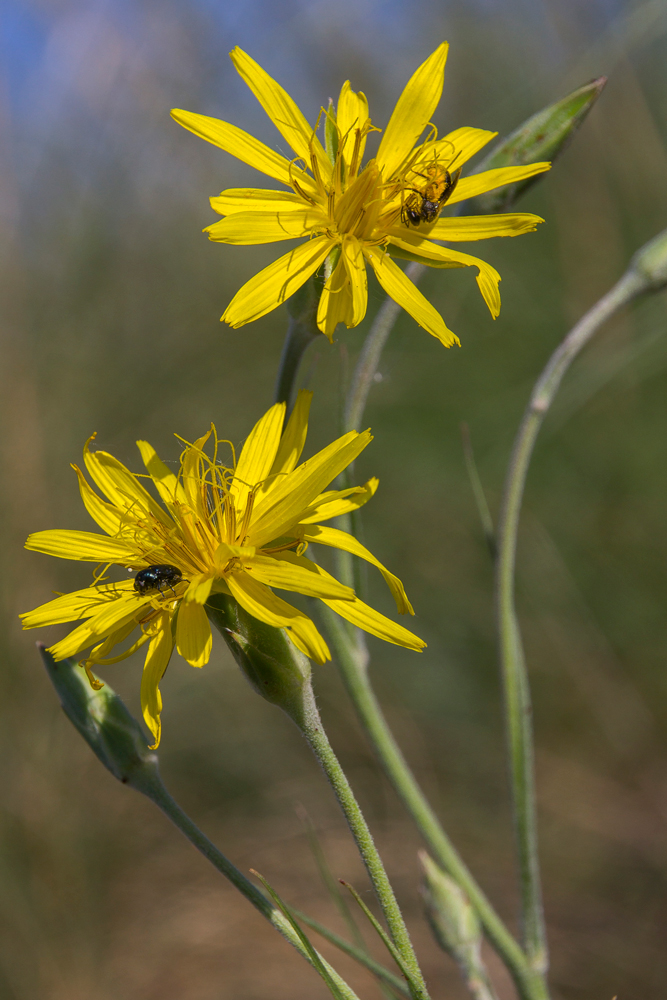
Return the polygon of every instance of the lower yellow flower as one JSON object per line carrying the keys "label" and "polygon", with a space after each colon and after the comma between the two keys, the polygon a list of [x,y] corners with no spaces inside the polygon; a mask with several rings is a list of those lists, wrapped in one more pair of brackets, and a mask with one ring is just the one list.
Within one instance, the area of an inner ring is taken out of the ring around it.
{"label": "lower yellow flower", "polygon": [[[338,322],[354,328],[367,312],[367,264],[372,268],[381,287],[424,328],[448,347],[459,342],[435,309],[392,259],[415,260],[436,268],[476,267],[479,289],[494,319],[500,313],[499,273],[485,261],[433,241],[464,242],[529,233],[543,220],[538,216],[525,213],[439,218],[442,208],[549,170],[548,162],[494,169],[461,178],[462,167],[498,133],[464,126],[440,138],[431,122],[442,92],[448,44],[443,42],[411,77],[397,103],[380,142],[376,156],[362,166],[367,136],[374,131],[365,94],[352,91],[349,81],[343,84],[337,107],[323,110],[313,128],[288,93],[239,47],[230,54],[235,67],[295,154],[291,161],[232,124],[177,108],[171,114],[181,125],[284,185],[286,189],[232,188],[211,199],[212,208],[225,218],[205,229],[211,240],[234,244],[259,244],[302,238],[307,240],[256,275],[239,290],[221,318],[235,328],[262,317],[290,297],[328,260],[330,272],[321,297],[317,319],[319,329],[331,339]],[[325,120],[326,149],[316,133]]]}
{"label": "lower yellow flower", "polygon": [[[159,686],[174,648],[194,667],[203,667],[210,657],[212,635],[204,605],[213,592],[229,594],[251,615],[272,626],[286,629],[298,649],[321,664],[330,658],[328,647],[309,616],[275,595],[271,587],[318,598],[347,620],[376,636],[419,652],[426,643],[361,601],[352,591],[303,554],[311,541],[344,550],[372,563],[382,573],[401,613],[414,614],[401,582],[351,535],[319,523],[361,507],[374,493],[379,482],[372,478],[362,487],[322,492],[359,454],[372,439],[369,432],[349,432],[298,466],[306,438],[311,394],[303,391],[285,428],[285,403],[275,404],[256,424],[231,468],[221,464],[215,428],[183,449],[178,476],[169,469],[146,441],[137,442],[148,476],[138,477],[106,452],[84,448],[84,462],[89,475],[106,499],[100,497],[76,466],[83,503],[106,535],[55,529],[30,535],[25,547],[54,556],[104,565],[93,586],[64,595],[22,616],[24,628],[86,620],[49,650],[57,661],[93,647],[84,663],[92,683],[91,667],[117,662],[147,644],[141,691],[143,715],[158,745],[162,704]],[[100,582],[111,564],[137,572],[136,578],[118,583]],[[117,656],[109,655],[138,628],[139,639]],[[152,480],[161,504],[144,488],[139,478]],[[210,441],[212,455],[203,450]]]}

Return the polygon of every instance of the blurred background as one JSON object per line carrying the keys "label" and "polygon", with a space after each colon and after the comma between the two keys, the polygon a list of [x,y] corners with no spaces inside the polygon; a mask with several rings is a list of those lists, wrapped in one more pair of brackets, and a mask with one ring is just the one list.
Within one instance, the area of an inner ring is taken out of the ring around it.
{"label": "blurred background", "polygon": [[[53,641],[62,630],[21,633],[15,617],[59,592],[88,585],[90,569],[22,551],[27,533],[55,526],[91,530],[71,469],[88,436],[139,471],[134,440],[147,437],[169,461],[179,458],[174,432],[192,440],[214,419],[221,435],[240,442],[270,403],[286,320],[285,308],[236,332],[218,322],[236,288],[284,249],[211,245],[200,230],[215,219],[206,199],[229,186],[267,183],[259,175],[174,124],[167,113],[174,106],[230,120],[282,151],[283,141],[233,70],[226,53],[240,44],[289,90],[311,121],[346,78],[368,94],[375,124],[383,126],[406,79],[442,38],[451,43],[443,100],[434,120],[441,131],[467,124],[508,133],[530,114],[596,76],[609,75],[606,91],[558,166],[520,205],[548,220],[533,236],[469,246],[502,272],[503,314],[492,322],[470,271],[430,272],[422,287],[463,342],[449,352],[403,315],[390,339],[366,415],[376,438],[357,464],[360,480],[377,473],[382,487],[364,516],[369,546],[404,581],[418,614],[412,626],[430,645],[421,657],[371,640],[374,680],[395,733],[456,843],[502,914],[515,928],[516,894],[493,624],[492,571],[464,467],[460,424],[469,425],[483,483],[495,514],[509,449],[533,380],[570,325],[619,277],[633,251],[667,224],[667,11],[663,0],[441,0],[273,0],[221,3],[204,0],[3,0],[1,97],[2,328],[3,609],[1,707],[0,997],[4,1000],[172,1000],[296,1000],[328,996],[316,975],[195,852],[150,804],[113,781],[64,718],[34,649],[35,639]],[[664,296],[625,310],[575,365],[539,440],[527,491],[519,554],[519,602],[534,696],[542,855],[556,999],[650,1000],[664,997],[667,974],[667,679],[665,669],[667,581],[667,345]],[[241,869],[259,869],[288,900],[345,932],[317,874],[297,808],[305,803],[334,871],[369,896],[367,881],[331,794],[295,729],[250,690],[219,642],[209,667],[199,673],[175,657],[164,681],[163,774],[172,793]],[[316,688],[326,723],[387,860],[436,1000],[464,997],[455,967],[433,944],[421,912],[416,854],[420,841],[374,761],[331,664],[316,670]],[[383,297],[374,283],[365,325],[311,347],[303,377],[315,391],[310,450],[335,436],[340,384]],[[106,669],[109,682],[137,712],[141,658]],[[336,956],[336,964],[365,998],[381,996],[372,979]],[[373,602],[392,613],[381,580],[370,577]],[[513,994],[500,971],[501,997]]]}

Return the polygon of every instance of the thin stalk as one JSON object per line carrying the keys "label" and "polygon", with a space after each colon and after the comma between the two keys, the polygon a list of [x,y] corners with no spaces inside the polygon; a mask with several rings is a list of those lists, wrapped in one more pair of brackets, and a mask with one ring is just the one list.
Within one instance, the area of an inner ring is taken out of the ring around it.
{"label": "thin stalk", "polygon": [[[387,297],[379,310],[367,335],[355,368],[345,404],[343,419],[343,433],[352,430],[359,430],[369,393],[377,371],[381,355],[387,340],[401,311],[401,307],[392,299]],[[423,265],[412,261],[406,268],[405,275],[416,283],[427,268]]]}
{"label": "thin stalk", "polygon": [[528,966],[524,953],[477,883],[444,830],[409,767],[386,721],[371,685],[367,672],[368,655],[362,638],[357,645],[339,618],[325,606],[318,602],[345,686],[387,776],[422,835],[436,861],[463,889],[476,911],[490,941],[509,969],[522,1000],[547,1000],[548,992],[542,976]]}
{"label": "thin stalk", "polygon": [[274,394],[274,402],[286,402],[289,413],[292,409],[296,393],[296,381],[303,356],[306,350],[319,332],[316,327],[314,331],[312,326],[290,315],[288,323],[288,327],[280,359]]}
{"label": "thin stalk", "polygon": [[309,680],[304,686],[300,698],[291,704],[284,703],[282,707],[290,716],[303,734],[324,771],[332,787],[350,828],[383,912],[391,937],[410,975],[411,992],[415,1000],[428,1000],[428,993],[410,937],[391,885],[369,828],[348,781],[324,731]]}
{"label": "thin stalk", "polygon": [[531,710],[529,685],[515,606],[514,586],[518,523],[527,472],[537,434],[565,373],[574,359],[604,322],[645,288],[645,282],[629,271],[574,327],[553,354],[536,383],[516,436],[505,482],[497,532],[496,610],[500,660],[504,686],[505,720],[521,893],[524,947],[530,965],[537,971],[546,971],[548,961],[538,861]]}
{"label": "thin stalk", "polygon": [[[307,949],[285,916],[264,895],[200,830],[172,797],[158,777],[143,775],[132,782],[132,786],[152,800],[207,860],[239,890],[249,901],[310,964],[314,965]],[[322,956],[318,956],[345,1000],[359,1000],[356,994]]]}

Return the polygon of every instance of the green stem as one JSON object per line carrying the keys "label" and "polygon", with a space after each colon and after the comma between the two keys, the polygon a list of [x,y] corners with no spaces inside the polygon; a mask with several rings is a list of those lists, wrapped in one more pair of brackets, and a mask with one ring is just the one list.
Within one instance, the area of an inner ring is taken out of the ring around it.
{"label": "green stem", "polygon": [[[352,430],[359,430],[369,393],[374,380],[385,344],[401,311],[401,307],[392,299],[387,297],[377,314],[366,338],[356,365],[345,404],[343,419],[343,433]],[[416,283],[427,268],[423,265],[412,261],[406,268],[405,275]]]}
{"label": "green stem", "polygon": [[[206,859],[240,891],[249,901],[312,966],[313,962],[306,948],[285,916],[264,895],[202,832],[187,815],[169,793],[156,772],[150,773],[145,771],[131,779],[130,784],[153,801]],[[358,1000],[357,996],[325,959],[319,956],[343,996],[348,1000]]]}
{"label": "green stem", "polygon": [[410,973],[412,990],[415,1000],[428,1000],[428,992],[404,920],[371,833],[348,781],[325,734],[309,680],[302,690],[302,696],[289,704],[285,702],[282,706],[302,732],[327,776],[347,820],[383,912],[392,939]]}
{"label": "green stem", "polygon": [[288,413],[292,408],[294,403],[297,377],[302,358],[307,348],[317,335],[317,331],[313,332],[311,327],[290,316],[287,330],[280,360],[274,395],[274,401],[287,403]]}
{"label": "green stem", "polygon": [[501,668],[504,686],[505,716],[522,905],[524,945],[529,964],[538,971],[546,970],[548,962],[538,860],[530,693],[521,639],[515,609],[514,584],[518,523],[527,471],[538,431],[568,367],[602,324],[643,289],[646,283],[629,271],[576,325],[553,354],[534,388],[516,437],[505,482],[497,533],[498,554],[496,580],[497,623]]}
{"label": "green stem", "polygon": [[442,827],[410,769],[387,724],[367,674],[367,653],[363,641],[355,645],[340,619],[322,604],[321,610],[345,686],[387,776],[422,835],[436,861],[463,889],[477,913],[489,939],[510,970],[522,1000],[546,1000],[548,993],[541,975],[528,967],[524,953],[488,900]]}

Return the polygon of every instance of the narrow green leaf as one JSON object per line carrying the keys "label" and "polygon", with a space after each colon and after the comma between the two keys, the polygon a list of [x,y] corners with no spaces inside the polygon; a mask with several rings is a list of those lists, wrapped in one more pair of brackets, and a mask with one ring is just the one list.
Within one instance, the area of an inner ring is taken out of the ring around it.
{"label": "narrow green leaf", "polygon": [[352,958],[390,986],[394,990],[409,998],[411,994],[405,982],[376,960],[322,924],[301,911],[293,910],[293,914],[302,922],[315,931],[340,950]]}
{"label": "narrow green leaf", "polygon": [[336,1000],[347,1000],[342,993],[318,954],[294,917],[290,909],[264,877],[252,868],[250,872],[258,878],[273,900],[290,924],[306,950],[314,967],[321,977]]}
{"label": "narrow green leaf", "polygon": [[410,985],[412,986],[412,977],[410,972],[397,949],[378,921],[363,901],[355,889],[347,882],[341,880],[341,884],[345,886],[351,893],[359,906],[375,930]]}
{"label": "narrow green leaf", "polygon": [[[600,77],[583,86],[529,118],[509,136],[500,141],[477,167],[475,173],[503,167],[524,165],[549,160],[553,162],[562,154],[600,95],[606,83],[606,77]],[[474,198],[466,207],[466,214],[489,214],[508,211],[520,196],[546,175],[540,174],[526,180]]]}

